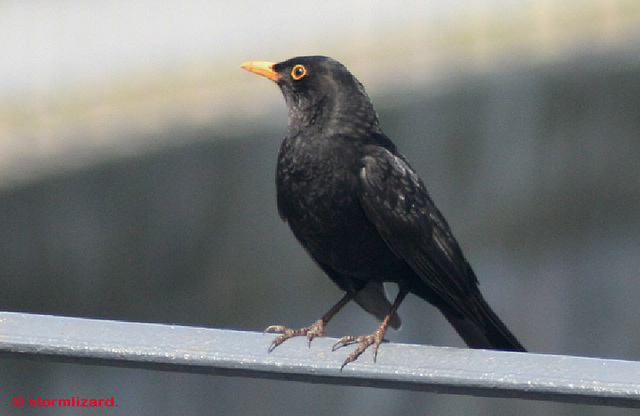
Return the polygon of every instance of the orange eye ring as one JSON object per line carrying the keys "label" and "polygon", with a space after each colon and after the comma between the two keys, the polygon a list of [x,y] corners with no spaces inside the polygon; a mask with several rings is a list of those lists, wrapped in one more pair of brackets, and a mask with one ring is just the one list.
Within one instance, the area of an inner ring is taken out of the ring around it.
{"label": "orange eye ring", "polygon": [[293,80],[297,81],[303,78],[307,75],[307,70],[305,66],[300,64],[296,64],[293,68],[291,72],[291,76]]}

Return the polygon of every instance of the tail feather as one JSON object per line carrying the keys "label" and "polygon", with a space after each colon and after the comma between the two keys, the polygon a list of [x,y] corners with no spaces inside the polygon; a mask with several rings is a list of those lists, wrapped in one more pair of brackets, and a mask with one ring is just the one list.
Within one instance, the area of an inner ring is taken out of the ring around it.
{"label": "tail feather", "polygon": [[473,295],[471,303],[473,307],[469,314],[462,315],[458,312],[443,307],[439,308],[446,318],[456,331],[470,348],[483,349],[490,349],[510,351],[527,352],[523,346],[509,330],[478,292],[477,294]]}

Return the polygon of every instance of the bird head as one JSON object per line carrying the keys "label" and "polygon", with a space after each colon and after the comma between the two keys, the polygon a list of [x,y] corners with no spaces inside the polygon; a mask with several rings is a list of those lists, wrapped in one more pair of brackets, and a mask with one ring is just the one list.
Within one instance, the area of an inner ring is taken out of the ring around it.
{"label": "bird head", "polygon": [[242,68],[267,78],[277,83],[282,92],[289,110],[289,129],[296,129],[313,127],[332,130],[338,133],[342,130],[355,128],[378,131],[378,118],[373,106],[362,85],[342,64],[332,58],[321,56],[307,56],[294,58],[278,63],[262,61],[244,62]]}

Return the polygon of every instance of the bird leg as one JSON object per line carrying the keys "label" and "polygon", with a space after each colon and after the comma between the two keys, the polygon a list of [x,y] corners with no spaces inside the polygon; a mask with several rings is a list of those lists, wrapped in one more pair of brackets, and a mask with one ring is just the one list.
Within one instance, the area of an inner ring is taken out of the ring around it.
{"label": "bird leg", "polygon": [[283,334],[273,340],[268,349],[268,353],[272,351],[278,346],[288,339],[299,336],[306,336],[309,347],[313,338],[324,336],[324,330],[327,323],[353,298],[353,294],[347,292],[340,301],[335,304],[326,314],[311,325],[307,327],[295,330],[279,325],[274,325],[267,327],[264,331],[265,333],[269,332],[280,333]]}
{"label": "bird leg", "polygon": [[385,334],[391,320],[408,292],[402,288],[396,298],[389,312],[377,329],[372,334],[360,336],[347,336],[343,337],[333,345],[332,351],[350,344],[359,343],[358,347],[347,358],[343,363],[341,367],[341,371],[347,364],[356,360],[369,346],[373,345],[373,361],[376,362],[378,347],[383,342]]}

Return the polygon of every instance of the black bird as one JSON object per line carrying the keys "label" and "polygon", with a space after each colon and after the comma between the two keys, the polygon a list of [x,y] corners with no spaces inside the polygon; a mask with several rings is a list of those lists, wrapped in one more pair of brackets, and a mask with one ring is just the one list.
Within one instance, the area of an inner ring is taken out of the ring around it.
{"label": "black bird", "polygon": [[[288,131],[279,151],[276,176],[278,210],[280,215],[289,225],[297,239],[321,268],[345,293],[344,297],[320,319],[308,327],[294,330],[281,326],[270,326],[265,331],[283,333],[271,343],[270,351],[288,339],[297,336],[306,336],[309,342],[315,337],[324,335],[325,324],[351,299],[383,322],[371,335],[342,337],[333,348],[359,342],[358,348],[344,361],[342,367],[358,358],[369,346],[373,345],[374,362],[388,325],[398,329],[401,323],[396,311],[408,293],[413,293],[439,309],[470,348],[526,351],[489,306],[478,289],[478,281],[444,218],[432,201],[423,183],[405,158],[381,129],[376,112],[362,84],[340,63],[326,56],[295,57],[279,63],[259,61],[243,63],[242,68],[270,79],[280,87],[289,110]],[[385,295],[383,282],[397,282],[400,291],[392,305]]]}

